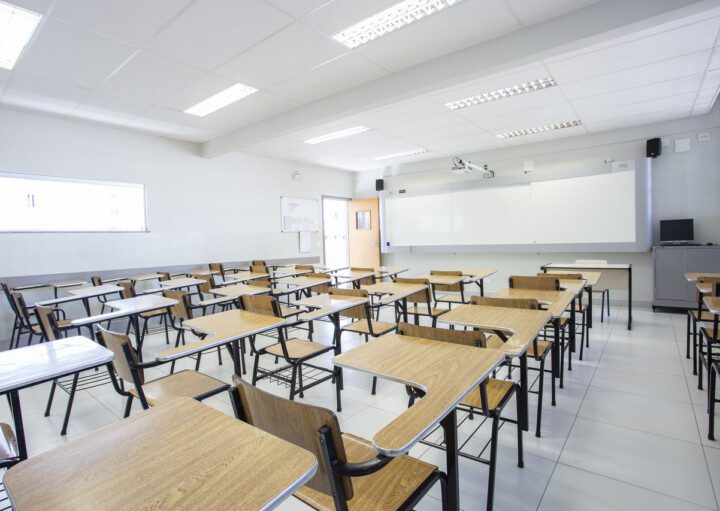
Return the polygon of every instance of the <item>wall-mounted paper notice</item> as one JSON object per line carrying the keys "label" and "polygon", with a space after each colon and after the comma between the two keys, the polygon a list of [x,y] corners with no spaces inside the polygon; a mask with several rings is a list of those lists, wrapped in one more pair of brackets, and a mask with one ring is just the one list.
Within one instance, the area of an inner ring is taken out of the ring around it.
{"label": "wall-mounted paper notice", "polygon": [[312,241],[312,237],[310,232],[306,231],[299,231],[299,249],[300,253],[307,253],[311,252]]}

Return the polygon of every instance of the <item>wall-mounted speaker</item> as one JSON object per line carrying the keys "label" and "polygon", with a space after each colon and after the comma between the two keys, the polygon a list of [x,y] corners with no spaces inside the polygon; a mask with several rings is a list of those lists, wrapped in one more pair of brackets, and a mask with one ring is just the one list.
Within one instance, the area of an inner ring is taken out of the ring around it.
{"label": "wall-mounted speaker", "polygon": [[662,146],[660,138],[655,138],[651,139],[648,139],[646,143],[646,156],[649,158],[655,158],[661,155],[661,148]]}
{"label": "wall-mounted speaker", "polygon": [[376,179],[375,187],[376,185],[376,191],[383,191],[384,189],[384,180],[382,179]]}

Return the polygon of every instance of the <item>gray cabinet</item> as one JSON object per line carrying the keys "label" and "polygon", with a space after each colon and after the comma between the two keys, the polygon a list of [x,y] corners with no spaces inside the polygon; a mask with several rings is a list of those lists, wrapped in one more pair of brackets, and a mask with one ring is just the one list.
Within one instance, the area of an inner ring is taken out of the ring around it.
{"label": "gray cabinet", "polygon": [[653,307],[676,307],[685,308],[694,307],[696,298],[695,284],[687,282],[684,276],[685,272],[707,272],[720,273],[720,246],[654,246],[653,251],[654,286]]}

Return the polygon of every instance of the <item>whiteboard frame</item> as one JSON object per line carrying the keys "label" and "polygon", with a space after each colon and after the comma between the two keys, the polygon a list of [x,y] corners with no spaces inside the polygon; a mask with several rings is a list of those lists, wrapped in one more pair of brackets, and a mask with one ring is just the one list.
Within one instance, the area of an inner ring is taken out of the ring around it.
{"label": "whiteboard frame", "polygon": [[[280,217],[280,232],[285,233],[298,233],[304,230],[308,232],[320,232],[321,228],[322,217],[321,213],[319,200],[315,198],[311,198],[288,196],[281,196],[280,199],[281,204],[280,205],[281,212]],[[285,230],[283,227],[283,208],[282,204],[284,199],[295,200],[311,201],[315,202],[317,215],[316,220],[316,229],[312,229],[308,230],[304,229],[292,230]]]}

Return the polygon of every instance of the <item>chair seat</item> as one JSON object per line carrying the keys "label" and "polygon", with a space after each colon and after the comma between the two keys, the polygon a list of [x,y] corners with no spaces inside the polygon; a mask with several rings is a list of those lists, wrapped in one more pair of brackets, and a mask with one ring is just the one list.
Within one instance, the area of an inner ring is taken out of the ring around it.
{"label": "chair seat", "polygon": [[4,423],[0,423],[0,463],[2,462],[19,458],[19,454],[16,437],[10,425]]}
{"label": "chair seat", "polygon": [[151,318],[162,315],[167,313],[167,309],[157,309],[153,310],[147,311],[140,313],[140,316],[147,319],[147,318]]}
{"label": "chair seat", "polygon": [[301,312],[305,312],[300,308],[295,306],[291,306],[281,305],[280,309],[281,311],[281,316],[284,318],[300,314]]}
{"label": "chair seat", "polygon": [[[76,328],[71,325],[72,319],[61,319],[56,321],[57,327],[62,330],[63,329]],[[32,327],[33,333],[38,334],[42,334],[41,326],[35,323]]]}
{"label": "chair seat", "polygon": [[[437,467],[409,456],[404,455],[393,459],[390,463],[380,470],[367,476],[352,478],[353,496],[348,502],[349,509],[353,511],[394,511],[400,508],[405,501],[437,471]],[[367,440],[343,432],[342,438],[346,453],[348,462],[355,463],[373,459],[378,453]],[[316,510],[327,511],[335,511],[333,497],[304,486],[293,494],[302,501]]]}
{"label": "chair seat", "polygon": [[700,314],[699,315],[697,309],[694,309],[689,311],[689,312],[694,320],[699,321],[706,321],[710,322],[714,320],[714,315],[712,314],[708,311],[704,311]]}
{"label": "chair seat", "polygon": [[551,348],[551,342],[538,340],[537,342],[538,354],[535,353],[535,349],[533,344],[531,344],[527,352],[528,357],[541,357]]}
{"label": "chair seat", "polygon": [[462,303],[466,304],[470,303],[469,297],[463,297],[459,294],[454,294],[452,295],[444,295],[436,298],[434,302],[453,303]]}
{"label": "chair seat", "polygon": [[[229,388],[229,385],[219,380],[199,372],[188,370],[184,370],[149,382],[144,384],[142,388],[148,403],[152,406],[171,398],[181,397],[200,398],[220,392]],[[137,390],[133,388],[128,391],[137,396]]]}
{"label": "chair seat", "polygon": [[396,329],[397,325],[393,323],[382,322],[374,320],[370,320],[372,327],[372,332],[371,334],[367,319],[362,319],[349,324],[341,328],[341,330],[377,336],[390,332]]}
{"label": "chair seat", "polygon": [[449,309],[443,308],[432,308],[425,305],[416,305],[408,308],[407,312],[409,314],[433,317],[434,318],[439,316],[449,311]]}
{"label": "chair seat", "polygon": [[[495,411],[501,403],[514,391],[515,383],[510,380],[502,380],[491,378],[487,380],[486,386],[488,406],[488,411]],[[461,401],[461,404],[475,408],[482,409],[482,403],[480,389],[479,387],[475,387],[466,398]]]}
{"label": "chair seat", "polygon": [[[300,339],[290,339],[284,342],[289,358],[294,359],[304,358],[331,349],[334,347]],[[282,347],[280,343],[273,344],[265,349],[266,352],[279,357],[283,357]]]}

